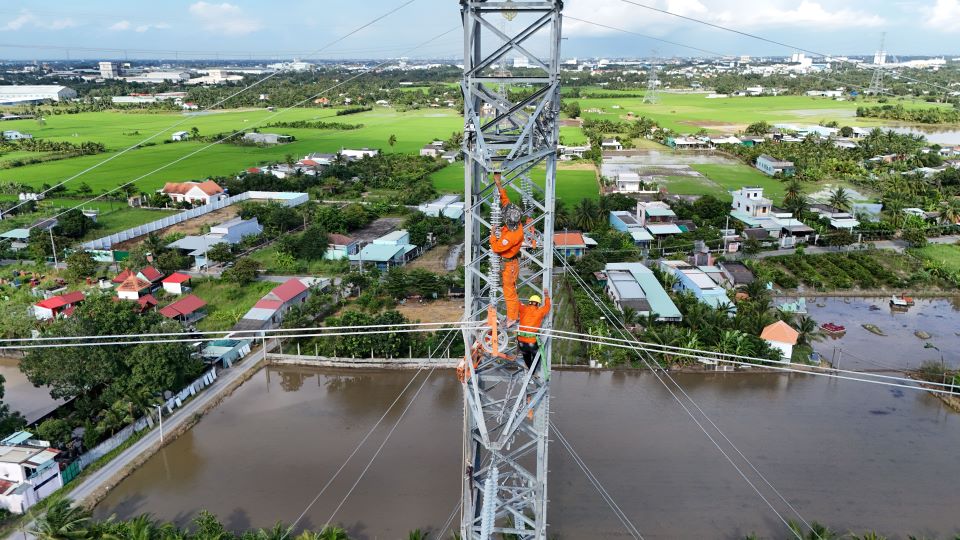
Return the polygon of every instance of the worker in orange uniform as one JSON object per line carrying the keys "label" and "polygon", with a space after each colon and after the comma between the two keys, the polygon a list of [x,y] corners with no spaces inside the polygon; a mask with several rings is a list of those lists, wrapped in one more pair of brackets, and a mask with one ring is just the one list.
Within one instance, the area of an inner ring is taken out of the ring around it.
{"label": "worker in orange uniform", "polygon": [[544,291],[542,300],[539,295],[534,295],[529,298],[529,302],[520,308],[520,318],[518,334],[518,344],[527,368],[531,368],[539,348],[537,334],[540,330],[544,317],[548,314],[551,305],[548,293]]}
{"label": "worker in orange uniform", "polygon": [[500,200],[505,225],[501,227],[498,238],[495,231],[491,230],[490,242],[493,252],[501,257],[503,261],[501,277],[502,286],[507,315],[507,326],[515,325],[518,321],[520,316],[520,303],[516,285],[520,270],[519,257],[524,240],[524,231],[520,224],[522,216],[522,211],[517,205],[510,202],[508,194],[501,184],[501,173],[494,173],[494,179],[500,195]]}

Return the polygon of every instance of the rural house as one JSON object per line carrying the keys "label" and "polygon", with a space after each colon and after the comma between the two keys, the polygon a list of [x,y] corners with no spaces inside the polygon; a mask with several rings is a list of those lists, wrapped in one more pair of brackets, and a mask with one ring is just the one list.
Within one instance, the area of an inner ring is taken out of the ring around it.
{"label": "rural house", "polygon": [[159,311],[163,316],[172,319],[177,320],[187,325],[192,324],[204,317],[206,314],[205,308],[206,304],[203,300],[193,294],[189,294],[162,308]]}
{"label": "rural house", "polygon": [[188,202],[195,205],[205,205],[227,197],[222,187],[212,180],[208,180],[203,182],[185,182],[177,183],[169,182],[164,185],[160,192],[170,197],[173,202]]}
{"label": "rural house", "polygon": [[50,447],[50,442],[33,439],[31,432],[18,431],[0,441],[0,507],[14,514],[23,514],[30,508],[63,486],[59,465],[55,458],[61,452]]}
{"label": "rural house", "polygon": [[779,173],[785,176],[793,176],[796,170],[793,162],[780,160],[766,154],[761,154],[757,159],[756,164],[756,168],[770,176],[774,176]]}
{"label": "rural house", "polygon": [[781,359],[789,363],[792,357],[793,348],[797,343],[799,336],[799,332],[783,321],[778,321],[765,327],[762,331],[760,337],[772,347],[781,351]]}
{"label": "rural house", "polygon": [[73,292],[51,297],[34,304],[33,308],[35,317],[39,320],[47,320],[54,319],[60,316],[67,317],[71,315],[76,305],[83,301],[85,297],[82,292],[76,291]]}

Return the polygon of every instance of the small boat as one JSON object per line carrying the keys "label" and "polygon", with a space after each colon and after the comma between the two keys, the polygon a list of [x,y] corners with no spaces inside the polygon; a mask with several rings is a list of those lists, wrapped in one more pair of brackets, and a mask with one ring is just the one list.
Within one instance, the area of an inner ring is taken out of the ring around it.
{"label": "small boat", "polygon": [[891,306],[897,308],[907,308],[914,305],[914,300],[910,297],[905,296],[903,295],[899,296],[893,295],[895,296],[891,296],[890,303]]}
{"label": "small boat", "polygon": [[825,332],[829,334],[840,334],[845,332],[846,330],[845,326],[840,325],[828,322],[821,325],[821,329]]}
{"label": "small boat", "polygon": [[887,336],[880,328],[875,325],[870,323],[866,323],[861,325],[863,328],[872,333],[879,336]]}

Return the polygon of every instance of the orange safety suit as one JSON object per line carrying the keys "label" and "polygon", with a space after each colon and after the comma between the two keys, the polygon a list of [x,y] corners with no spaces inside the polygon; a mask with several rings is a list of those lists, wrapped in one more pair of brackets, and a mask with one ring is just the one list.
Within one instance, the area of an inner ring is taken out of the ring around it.
{"label": "orange safety suit", "polygon": [[545,294],[544,302],[541,306],[537,307],[530,305],[524,305],[520,306],[518,341],[522,343],[527,343],[532,344],[537,342],[537,333],[540,329],[543,320],[549,312],[551,306],[550,297]]}
{"label": "orange safety suit", "polygon": [[[520,302],[516,287],[516,282],[519,276],[519,261],[518,257],[524,241],[524,234],[523,227],[519,226],[514,231],[502,225],[499,238],[491,231],[490,241],[492,250],[504,260],[501,276],[501,280],[508,321],[517,321],[520,316]],[[501,204],[504,206],[510,203],[507,191],[500,186],[499,190]]]}

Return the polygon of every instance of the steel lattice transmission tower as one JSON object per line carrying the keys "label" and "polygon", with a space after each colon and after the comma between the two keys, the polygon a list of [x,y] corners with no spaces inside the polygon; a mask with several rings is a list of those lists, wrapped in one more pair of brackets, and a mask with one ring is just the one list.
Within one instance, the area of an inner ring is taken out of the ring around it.
{"label": "steel lattice transmission tower", "polygon": [[877,95],[881,95],[886,93],[884,86],[884,73],[887,53],[884,49],[885,43],[885,33],[883,33],[881,39],[880,48],[875,54],[873,63],[875,67],[869,88],[867,89],[867,93]]}
{"label": "steel lattice transmission tower", "polygon": [[[491,230],[499,234],[502,219],[500,195],[492,179],[499,172],[510,199],[521,207],[529,220],[519,260],[520,274],[516,282],[520,295],[550,291],[553,262],[553,218],[560,101],[559,82],[559,57],[562,1],[509,0],[505,1],[460,0],[464,31],[464,73],[462,83],[465,120],[463,149],[465,160],[465,320],[471,325],[463,332],[467,354],[458,372],[464,391],[464,478],[461,532],[465,540],[485,540],[511,533],[521,539],[546,539],[547,466],[551,340],[541,336],[538,359],[530,370],[517,356],[515,333],[505,327],[505,309],[500,273],[502,262],[490,249]],[[497,64],[509,53],[526,59],[528,66],[520,77],[498,72]],[[531,180],[532,170],[546,168],[543,189]],[[499,22],[504,18],[512,21],[507,32]],[[542,327],[552,324],[548,314]]]}
{"label": "steel lattice transmission tower", "polygon": [[657,51],[653,51],[654,57],[651,61],[649,69],[648,79],[646,92],[643,99],[643,103],[655,104],[659,102],[659,88],[658,71],[656,63],[657,61]]}

